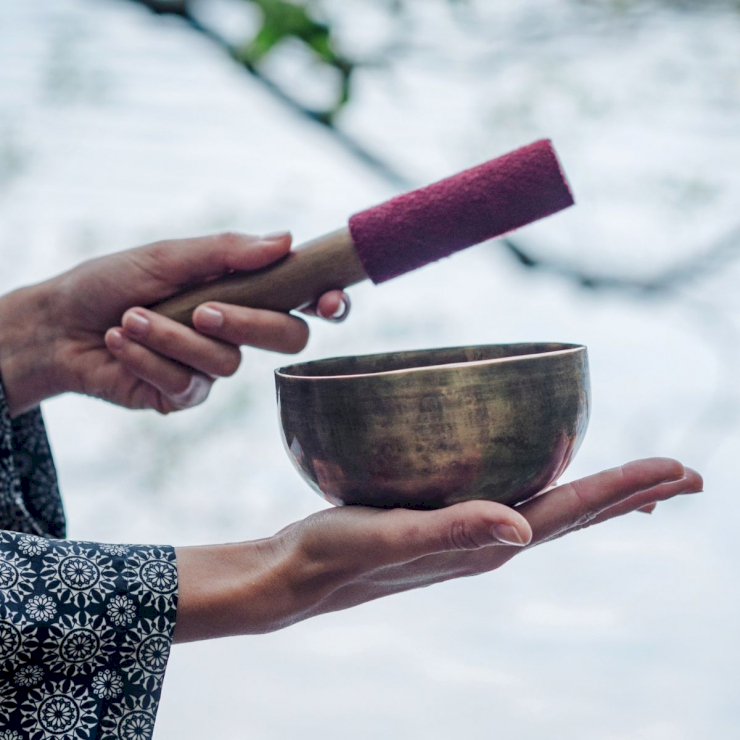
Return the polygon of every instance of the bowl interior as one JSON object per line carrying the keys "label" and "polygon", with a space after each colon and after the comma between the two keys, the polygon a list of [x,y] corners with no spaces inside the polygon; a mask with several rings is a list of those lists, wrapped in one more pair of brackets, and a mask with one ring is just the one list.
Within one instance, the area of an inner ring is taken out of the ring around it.
{"label": "bowl interior", "polygon": [[332,358],[295,364],[281,368],[276,371],[277,376],[310,378],[354,376],[385,374],[434,367],[496,361],[505,361],[517,358],[577,351],[584,349],[582,345],[557,343],[522,343],[518,344],[471,346],[384,353],[369,355]]}

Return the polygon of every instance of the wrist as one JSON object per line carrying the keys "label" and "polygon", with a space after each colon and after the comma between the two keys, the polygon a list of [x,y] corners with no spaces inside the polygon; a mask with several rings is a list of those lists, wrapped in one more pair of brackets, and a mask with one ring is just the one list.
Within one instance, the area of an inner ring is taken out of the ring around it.
{"label": "wrist", "polygon": [[174,637],[175,642],[185,642],[237,635],[260,634],[278,630],[300,620],[304,615],[292,586],[291,556],[282,548],[278,537],[258,541],[223,545],[176,548],[179,583],[177,618]]}
{"label": "wrist", "polygon": [[22,288],[0,297],[0,370],[11,417],[16,417],[36,407],[45,399],[63,392],[55,361],[58,334],[51,319],[54,313],[53,297],[49,282]]}

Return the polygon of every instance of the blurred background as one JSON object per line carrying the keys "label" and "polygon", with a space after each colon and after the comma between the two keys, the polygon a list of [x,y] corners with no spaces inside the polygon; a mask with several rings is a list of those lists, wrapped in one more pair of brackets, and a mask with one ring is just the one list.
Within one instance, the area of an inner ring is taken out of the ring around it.
{"label": "blurred background", "polygon": [[[171,657],[155,737],[236,739],[425,737],[478,739],[661,740],[734,737],[740,716],[738,500],[734,475],[740,440],[740,8],[739,0],[292,0],[0,0],[0,289],[40,280],[90,257],[159,239],[236,229],[258,233],[290,228],[298,242],[339,227],[357,210],[543,137],[552,138],[574,186],[577,208],[383,286],[352,288],[353,317],[340,327],[313,323],[312,342],[301,358],[469,343],[547,340],[587,343],[592,366],[593,412],[589,433],[568,479],[652,454],[678,457],[704,473],[707,493],[661,505],[653,516],[633,515],[524,554],[499,572],[400,596],[302,624],[277,634],[176,647]],[[90,399],[63,397],[45,404],[73,539],[205,544],[263,537],[324,506],[295,473],[281,448],[271,372],[286,358],[247,349],[240,374],[218,384],[204,407],[166,418],[122,411]]]}

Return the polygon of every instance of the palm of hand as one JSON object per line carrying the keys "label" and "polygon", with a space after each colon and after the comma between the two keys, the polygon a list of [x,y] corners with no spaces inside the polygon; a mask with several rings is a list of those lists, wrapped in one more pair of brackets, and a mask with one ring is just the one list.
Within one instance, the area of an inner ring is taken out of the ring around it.
{"label": "palm of hand", "polygon": [[[299,553],[293,561],[301,564],[294,571],[301,586],[294,591],[305,595],[309,607],[299,610],[302,618],[349,607],[388,595],[456,578],[481,574],[497,569],[523,550],[570,533],[637,510],[652,511],[656,502],[681,494],[701,491],[702,479],[697,473],[674,460],[656,458],[635,462],[551,489],[514,509],[489,501],[471,501],[435,511],[419,512],[400,509],[387,511],[356,507],[325,510],[289,527],[275,537],[281,542],[281,551]],[[522,542],[519,547],[501,541],[497,534],[501,525],[516,530]]]}

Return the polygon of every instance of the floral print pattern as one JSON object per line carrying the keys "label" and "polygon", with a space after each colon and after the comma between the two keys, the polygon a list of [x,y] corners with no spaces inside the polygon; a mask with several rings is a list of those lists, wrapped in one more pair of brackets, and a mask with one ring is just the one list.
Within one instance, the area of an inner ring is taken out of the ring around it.
{"label": "floral print pattern", "polygon": [[128,546],[117,544],[112,545],[101,545],[101,549],[104,553],[115,556],[123,556],[129,553],[130,549]]}
{"label": "floral print pattern", "polygon": [[49,593],[54,595],[61,603],[72,603],[81,608],[86,608],[95,603],[101,604],[115,588],[115,578],[117,574],[112,558],[104,554],[92,543],[70,543],[67,548],[53,548],[41,557],[42,567],[39,575]]}
{"label": "floral print pattern", "polygon": [[9,685],[0,684],[0,718],[1,726],[6,724],[18,706],[17,699],[18,690]]}
{"label": "floral print pattern", "polygon": [[11,421],[0,381],[0,740],[151,740],[161,688],[172,640],[177,602],[177,570],[172,547],[144,546],[65,541],[65,520],[41,413],[37,409]]}
{"label": "floral print pattern", "polygon": [[75,683],[69,680],[64,680],[57,682],[49,681],[29,691],[25,700],[20,707],[21,722],[18,729],[26,732],[29,740],[90,740],[97,724],[97,700],[89,691],[87,686]]}
{"label": "floral print pattern", "polygon": [[76,615],[64,615],[50,626],[47,639],[42,644],[45,665],[58,674],[73,675],[92,672],[107,665],[110,661],[112,654],[116,649],[116,633],[102,617],[81,613]]}
{"label": "floral print pattern", "polygon": [[26,612],[33,621],[40,622],[47,622],[55,617],[57,610],[56,603],[49,595],[39,595],[29,598],[25,605]]}
{"label": "floral print pattern", "polygon": [[27,665],[15,672],[14,681],[18,686],[33,686],[39,683],[43,677],[44,673],[43,669],[37,665]]}
{"label": "floral print pattern", "polygon": [[95,694],[102,698],[109,699],[114,698],[120,694],[123,688],[124,684],[123,680],[119,674],[111,670],[104,670],[99,673],[93,678],[92,685],[92,689]]}
{"label": "floral print pattern", "polygon": [[152,709],[152,697],[146,695],[138,697],[131,694],[123,697],[121,701],[112,702],[103,718],[101,725],[102,732],[101,737],[106,738],[116,738],[116,740],[139,740],[150,738],[154,727],[154,715]]}
{"label": "floral print pattern", "polygon": [[18,540],[18,549],[21,554],[28,556],[33,556],[41,554],[47,550],[49,546],[48,542],[44,539],[40,537],[29,536],[27,537],[23,537]]}
{"label": "floral print pattern", "polygon": [[158,593],[167,594],[171,593],[177,586],[177,574],[176,569],[172,563],[166,562],[159,560],[146,561],[141,567],[139,571],[142,581],[152,590]]}
{"label": "floral print pattern", "polygon": [[107,606],[107,615],[112,624],[116,626],[124,626],[130,624],[134,619],[136,615],[136,608],[134,602],[129,598],[123,595],[119,595],[110,600]]}
{"label": "floral print pattern", "polygon": [[145,691],[151,692],[160,687],[169,652],[169,647],[171,643],[167,633],[159,632],[153,620],[141,620],[140,624],[129,629],[120,648],[120,667],[130,684],[139,687]]}

